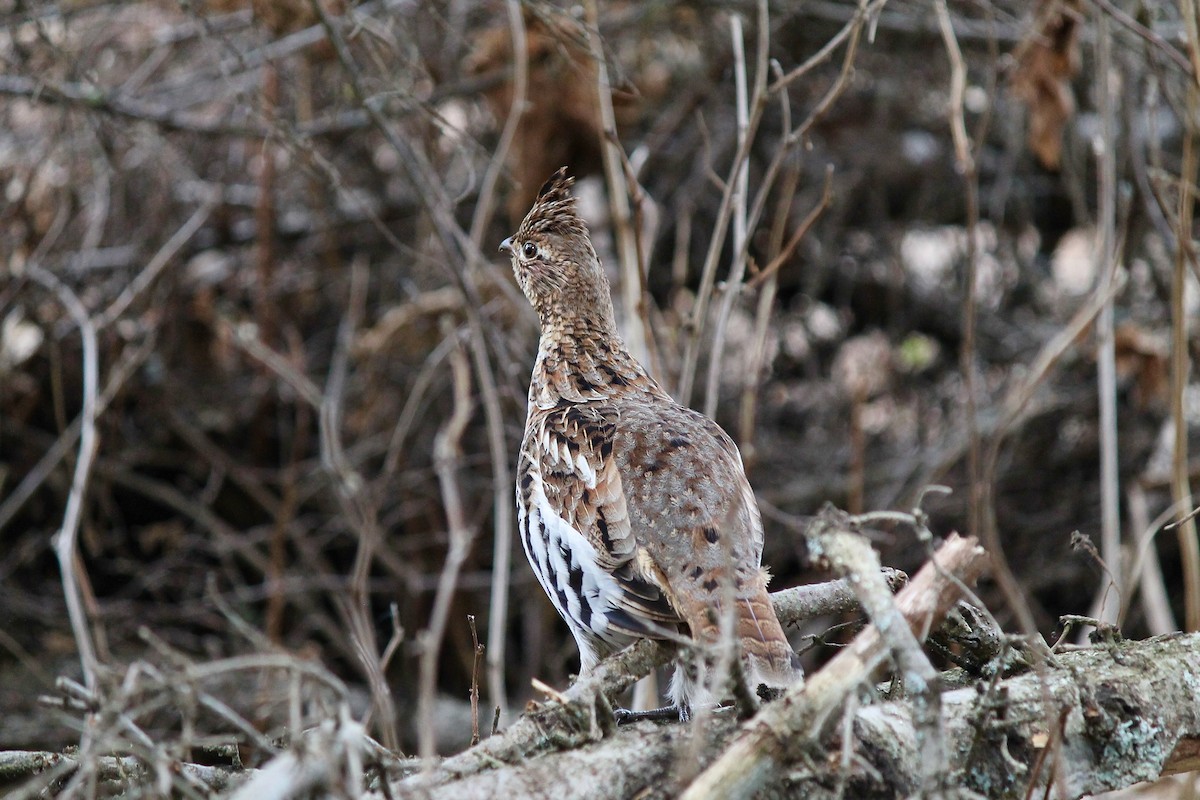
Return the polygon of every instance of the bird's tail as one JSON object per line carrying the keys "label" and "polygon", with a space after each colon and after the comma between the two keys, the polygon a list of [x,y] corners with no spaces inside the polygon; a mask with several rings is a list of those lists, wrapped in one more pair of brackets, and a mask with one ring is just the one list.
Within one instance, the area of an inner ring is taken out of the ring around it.
{"label": "bird's tail", "polygon": [[761,683],[776,688],[782,688],[803,681],[803,671],[798,656],[792,648],[773,609],[768,593],[764,587],[752,597],[740,598],[735,607],[736,632],[751,688]]}
{"label": "bird's tail", "polygon": [[[717,685],[723,678],[715,674],[720,659],[715,657],[723,638],[722,629],[728,627],[733,633],[747,686],[752,692],[760,683],[776,689],[804,682],[799,659],[787,639],[772,606],[766,587],[766,576],[760,573],[754,579],[738,581],[723,593],[718,585],[710,592],[706,605],[693,607],[685,615],[694,639],[700,646],[697,659],[691,663],[680,663],[673,677],[670,694],[676,705],[693,707],[718,702],[726,697],[728,691]],[[723,596],[733,595],[732,627],[721,612]]]}

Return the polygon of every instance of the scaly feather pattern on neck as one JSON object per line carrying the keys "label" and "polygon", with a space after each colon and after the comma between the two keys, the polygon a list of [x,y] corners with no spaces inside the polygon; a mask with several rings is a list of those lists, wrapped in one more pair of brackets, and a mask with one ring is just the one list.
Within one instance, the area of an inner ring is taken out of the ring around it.
{"label": "scaly feather pattern on neck", "polygon": [[531,407],[552,408],[562,400],[581,402],[614,398],[627,394],[645,393],[666,397],[664,392],[630,353],[615,331],[599,332],[594,328],[578,328],[565,324],[544,327],[540,341],[538,356],[534,366],[529,397]]}

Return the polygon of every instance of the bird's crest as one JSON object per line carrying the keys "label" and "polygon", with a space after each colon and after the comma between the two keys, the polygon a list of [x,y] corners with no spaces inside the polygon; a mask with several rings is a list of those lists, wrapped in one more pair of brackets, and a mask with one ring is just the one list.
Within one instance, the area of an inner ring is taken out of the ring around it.
{"label": "bird's crest", "polygon": [[574,181],[565,166],[558,169],[542,186],[534,203],[520,227],[519,234],[524,235],[543,233],[586,233],[586,227],[577,214],[577,201],[570,191]]}

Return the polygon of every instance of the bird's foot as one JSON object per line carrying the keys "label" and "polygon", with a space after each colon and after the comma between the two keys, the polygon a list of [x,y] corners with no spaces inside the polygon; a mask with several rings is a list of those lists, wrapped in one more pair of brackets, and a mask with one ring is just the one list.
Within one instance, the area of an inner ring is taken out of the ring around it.
{"label": "bird's foot", "polygon": [[[681,704],[640,711],[634,711],[622,708],[615,708],[613,713],[617,726],[624,725],[647,720],[660,722],[675,721],[686,723],[693,719],[694,710],[689,704]],[[722,714],[728,713],[734,710],[734,705],[704,705],[709,713]]]}
{"label": "bird's foot", "polygon": [[761,684],[757,687],[756,694],[758,699],[765,703],[771,702],[780,698],[785,694],[787,688],[781,687],[773,687],[765,684]]}
{"label": "bird's foot", "polygon": [[687,721],[691,715],[690,710],[685,706],[666,706],[658,708],[638,711],[621,708],[614,709],[614,717],[618,726],[647,720],[654,721]]}

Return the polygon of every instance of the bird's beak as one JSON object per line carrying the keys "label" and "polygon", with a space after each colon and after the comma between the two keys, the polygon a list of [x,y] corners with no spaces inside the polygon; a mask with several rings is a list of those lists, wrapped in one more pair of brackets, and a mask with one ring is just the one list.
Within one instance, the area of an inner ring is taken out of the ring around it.
{"label": "bird's beak", "polygon": [[511,256],[513,252],[512,245],[512,241],[511,237],[509,237],[504,239],[501,243],[499,247],[500,252],[506,253]]}

